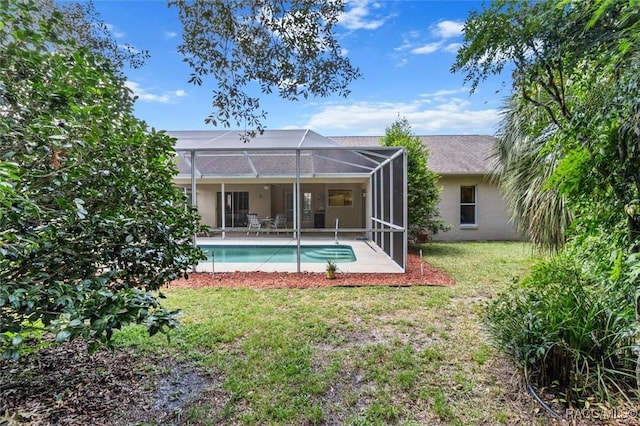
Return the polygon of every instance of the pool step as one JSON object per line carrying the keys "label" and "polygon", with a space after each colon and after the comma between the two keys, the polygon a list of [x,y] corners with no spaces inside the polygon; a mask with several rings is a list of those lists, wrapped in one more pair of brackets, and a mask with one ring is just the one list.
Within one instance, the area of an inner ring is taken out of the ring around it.
{"label": "pool step", "polygon": [[309,253],[305,253],[305,256],[310,258],[317,259],[329,259],[333,260],[342,259],[351,261],[353,258],[353,251],[349,248],[334,247],[330,248],[323,248]]}

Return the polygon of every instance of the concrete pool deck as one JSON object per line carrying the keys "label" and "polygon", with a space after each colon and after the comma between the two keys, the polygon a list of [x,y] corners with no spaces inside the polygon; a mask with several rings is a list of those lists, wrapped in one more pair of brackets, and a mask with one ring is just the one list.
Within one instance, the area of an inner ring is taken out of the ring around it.
{"label": "concrete pool deck", "polygon": [[[401,268],[397,265],[378,247],[372,241],[353,238],[338,238],[338,244],[351,246],[356,257],[356,262],[337,262],[338,270],[344,273],[402,273]],[[258,271],[267,272],[297,272],[297,263],[233,263],[204,261],[196,266],[196,272],[250,272]],[[290,238],[257,236],[259,237],[228,238],[212,237],[198,237],[196,241],[198,245],[228,245],[232,246],[249,245],[286,245],[297,246],[297,240]],[[301,239],[301,245],[326,245],[335,244],[335,240],[330,238],[315,237],[306,237]],[[301,262],[300,268],[301,272],[324,272],[326,263],[311,263]]]}

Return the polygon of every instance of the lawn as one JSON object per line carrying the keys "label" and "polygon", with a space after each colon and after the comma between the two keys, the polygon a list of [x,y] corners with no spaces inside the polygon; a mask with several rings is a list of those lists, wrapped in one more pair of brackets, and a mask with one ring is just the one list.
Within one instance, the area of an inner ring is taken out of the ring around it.
{"label": "lawn", "polygon": [[172,355],[180,369],[198,371],[207,380],[195,396],[174,411],[181,420],[199,424],[344,424],[363,425],[404,424],[489,424],[519,421],[528,416],[521,403],[521,395],[514,395],[513,369],[487,342],[478,319],[485,301],[502,288],[514,277],[525,274],[532,263],[531,246],[521,243],[433,243],[423,247],[423,255],[429,263],[446,271],[455,279],[456,285],[449,287],[373,287],[304,289],[224,289],[168,290],[165,305],[184,310],[181,329],[168,344],[163,338],[148,339],[140,329],[131,328],[117,335],[118,346],[134,346],[139,350]]}
{"label": "lawn", "polygon": [[423,254],[428,263],[448,272],[457,282],[451,287],[420,286],[334,287],[298,289],[243,289],[215,288],[166,290],[165,306],[182,309],[181,328],[168,341],[162,336],[148,337],[142,327],[130,327],[116,334],[116,352],[102,350],[90,357],[82,341],[46,349],[22,358],[18,364],[0,363],[0,423],[10,417],[38,423],[131,425],[135,424],[258,425],[385,425],[541,424],[546,422],[521,386],[515,367],[489,345],[479,319],[485,302],[517,276],[525,275],[535,260],[530,245],[522,243],[433,243],[423,246]]}

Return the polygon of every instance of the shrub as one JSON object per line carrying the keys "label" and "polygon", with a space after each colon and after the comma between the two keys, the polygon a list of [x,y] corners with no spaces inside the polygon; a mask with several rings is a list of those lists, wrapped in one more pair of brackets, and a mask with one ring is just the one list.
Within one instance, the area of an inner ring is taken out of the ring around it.
{"label": "shrub", "polygon": [[385,134],[381,139],[381,145],[386,146],[404,146],[407,150],[407,177],[408,231],[409,239],[414,240],[422,235],[425,240],[430,236],[434,235],[441,231],[446,231],[450,228],[442,221],[438,207],[440,196],[440,190],[437,184],[439,177],[436,173],[429,169],[427,164],[429,152],[421,140],[412,133],[411,126],[406,118],[399,118],[391,126],[387,128]]}
{"label": "shrub", "polygon": [[600,399],[611,400],[635,386],[635,357],[633,351],[636,333],[636,325],[630,280],[618,280],[604,284],[584,273],[573,257],[561,253],[555,257],[536,266],[530,276],[513,282],[507,291],[499,295],[487,308],[485,315],[485,323],[495,344],[513,358],[524,371],[527,379],[541,386],[553,388],[565,397],[567,401],[578,402],[592,396]]}
{"label": "shrub", "polygon": [[196,210],[185,206],[186,198],[173,186],[172,177],[176,174],[174,140],[161,132],[156,132],[134,116],[134,103],[123,77],[112,69],[108,60],[85,49],[65,45],[55,36],[62,24],[60,13],[44,18],[39,12],[39,2],[12,0],[0,7],[0,190],[0,357],[17,358],[29,337],[51,333],[58,343],[81,337],[91,340],[90,349],[96,349],[99,343],[109,344],[114,332],[131,323],[144,324],[150,333],[167,332],[177,325],[176,313],[160,306],[161,286],[183,275],[188,268],[202,258],[202,253],[192,242],[192,236],[201,228]]}

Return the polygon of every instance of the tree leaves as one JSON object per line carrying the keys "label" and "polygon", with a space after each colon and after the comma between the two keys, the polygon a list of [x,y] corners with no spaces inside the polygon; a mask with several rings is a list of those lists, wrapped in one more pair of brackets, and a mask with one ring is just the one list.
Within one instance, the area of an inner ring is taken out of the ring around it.
{"label": "tree leaves", "polygon": [[185,207],[183,196],[173,185],[172,178],[175,173],[173,140],[161,132],[147,129],[146,124],[133,116],[133,102],[121,76],[114,72],[104,58],[74,44],[59,40],[61,49],[52,49],[40,31],[54,31],[61,23],[47,15],[46,22],[40,21],[36,3],[16,1],[0,11],[1,21],[7,24],[0,32],[0,94],[4,109],[0,119],[0,337],[16,332],[21,338],[0,339],[0,349],[6,349],[5,356],[15,357],[27,336],[44,331],[53,333],[59,342],[81,337],[108,344],[114,331],[132,323],[146,324],[152,332],[166,332],[176,325],[175,312],[166,311],[158,304],[156,295],[160,287],[183,273],[203,256],[192,243],[192,237],[200,227],[196,210]]}
{"label": "tree leaves", "polygon": [[382,146],[404,146],[407,150],[408,224],[410,236],[414,238],[416,234],[426,230],[433,235],[448,228],[439,217],[438,205],[440,197],[440,191],[437,187],[438,175],[432,171],[428,169],[427,162],[429,153],[421,140],[412,134],[411,127],[406,118],[400,118],[387,128],[385,134],[381,140]]}
{"label": "tree leaves", "polygon": [[249,129],[261,131],[266,112],[261,110],[258,97],[250,94],[258,89],[263,93],[277,92],[281,98],[293,101],[311,96],[327,97],[334,92],[347,97],[349,83],[360,77],[360,73],[342,53],[334,32],[334,26],[344,7],[344,1],[316,2],[297,0],[285,3],[266,0],[172,0],[169,5],[177,8],[183,27],[183,42],[178,49],[184,56],[184,60],[193,70],[189,82],[200,86],[208,75],[216,83],[212,93],[213,112],[204,120],[208,123],[228,127],[234,124]]}
{"label": "tree leaves", "polygon": [[[464,72],[473,89],[487,76],[502,72],[506,66],[513,67],[513,92],[507,108],[515,108],[513,112],[507,112],[500,134],[503,146],[512,145],[512,151],[524,153],[522,141],[529,141],[531,152],[538,151],[539,178],[554,176],[554,168],[561,163],[563,177],[572,176],[572,184],[561,185],[555,193],[578,206],[586,199],[597,200],[605,205],[617,204],[621,207],[640,194],[640,150],[636,149],[640,135],[640,117],[637,100],[640,94],[638,76],[640,13],[638,7],[622,0],[603,0],[596,2],[572,2],[500,0],[492,3],[480,13],[472,14],[465,25],[465,42],[452,69]],[[516,179],[527,175],[524,164],[517,165],[508,149],[502,149],[499,155],[501,161],[512,165],[503,168],[501,182],[512,182],[506,189],[516,191],[507,197],[515,201],[511,205],[517,215],[530,224],[535,223],[526,218],[529,203],[518,202],[545,185],[530,185],[537,178],[529,173],[530,180],[518,185]],[[547,233],[544,226],[526,227],[541,232],[533,239],[553,245],[562,240],[555,232]],[[640,222],[628,216],[630,243],[640,238]],[[569,216],[563,213],[546,216],[559,221],[551,226],[557,230],[565,228],[562,222]],[[571,152],[584,149],[588,157],[575,162]],[[557,200],[543,205],[561,207],[565,201]],[[519,158],[526,161],[533,158],[525,155]]]}

